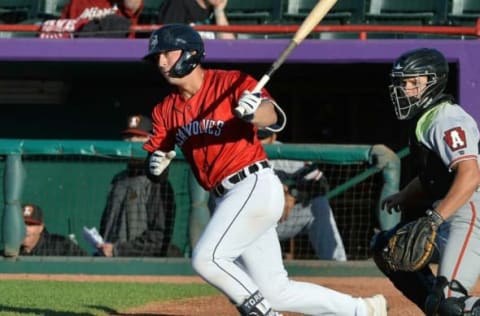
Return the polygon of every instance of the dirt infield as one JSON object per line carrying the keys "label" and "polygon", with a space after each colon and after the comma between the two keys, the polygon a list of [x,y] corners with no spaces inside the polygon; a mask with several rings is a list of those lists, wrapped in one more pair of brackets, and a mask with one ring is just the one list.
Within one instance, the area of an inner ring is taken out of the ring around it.
{"label": "dirt infield", "polygon": [[[401,295],[385,278],[369,278],[361,277],[349,278],[343,277],[339,278],[333,277],[323,277],[321,278],[294,278],[297,280],[306,280],[334,289],[357,296],[369,296],[379,293],[383,293],[387,298],[389,305],[389,315],[394,316],[398,316],[423,315],[418,309]],[[137,309],[131,310],[121,315],[157,315],[159,316],[176,315],[217,316],[238,316],[238,313],[228,301],[227,299],[221,296],[216,296],[207,298],[197,298],[183,301],[182,303],[176,302],[156,303],[152,303]],[[301,315],[292,313],[283,313],[286,316]]]}
{"label": "dirt infield", "polygon": [[[307,278],[293,278],[296,280],[303,280],[316,283],[330,288],[357,296],[368,296],[380,293],[384,294],[388,300],[389,308],[389,316],[405,316],[422,315],[420,310],[401,295],[399,291],[395,289],[387,279],[383,277],[309,277]],[[161,302],[155,302],[136,308],[132,309],[120,314],[115,314],[118,316],[130,315],[135,316],[150,315],[163,316],[237,316],[238,313],[223,295],[213,296],[214,297],[196,298],[181,301]],[[61,281],[92,281],[115,282],[153,282],[176,283],[204,283],[199,277],[169,276],[127,276],[73,275],[46,275],[24,274],[6,274],[0,275],[0,279],[56,280]],[[473,293],[480,296],[480,284],[477,285]],[[285,313],[284,316],[295,316],[300,314]]]}
{"label": "dirt infield", "polygon": [[[297,280],[306,280],[337,290],[357,296],[368,296],[380,293],[384,294],[387,299],[389,307],[388,316],[405,316],[424,315],[421,311],[392,286],[388,279],[381,277],[339,277],[323,277],[321,278],[294,278]],[[184,316],[238,316],[238,313],[225,297],[221,296],[216,296],[207,298],[197,298],[185,301],[181,303],[177,302],[153,303],[147,305],[130,311],[121,315],[133,315]],[[475,291],[476,294],[480,294],[480,286],[477,284]],[[284,316],[292,316],[301,314],[288,313],[284,313]]]}

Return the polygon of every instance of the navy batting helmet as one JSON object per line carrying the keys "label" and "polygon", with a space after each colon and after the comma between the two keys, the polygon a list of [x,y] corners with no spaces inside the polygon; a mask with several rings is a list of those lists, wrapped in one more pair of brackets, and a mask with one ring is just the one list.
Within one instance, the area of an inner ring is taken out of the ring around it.
{"label": "navy batting helmet", "polygon": [[[392,82],[390,86],[390,95],[395,108],[397,118],[401,120],[409,119],[415,116],[416,114],[434,104],[434,99],[443,92],[446,86],[449,68],[446,60],[442,53],[435,49],[427,48],[420,48],[402,54],[394,63],[390,74]],[[428,79],[425,90],[420,95],[413,97],[408,97],[405,93],[403,79],[408,78],[420,77],[418,76],[427,76]]]}
{"label": "navy batting helmet", "polygon": [[205,55],[204,44],[202,39],[198,32],[191,27],[185,24],[166,24],[151,34],[149,41],[149,53],[142,58],[145,60],[153,61],[160,52],[175,50],[182,50],[182,54],[170,71],[170,75],[173,77],[183,77],[187,75],[198,65]]}

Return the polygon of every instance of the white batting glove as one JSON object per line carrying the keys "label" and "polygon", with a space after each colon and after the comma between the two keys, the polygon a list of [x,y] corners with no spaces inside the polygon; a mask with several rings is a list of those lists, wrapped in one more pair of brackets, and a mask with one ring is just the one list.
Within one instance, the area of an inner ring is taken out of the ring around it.
{"label": "white batting glove", "polygon": [[155,176],[158,176],[165,170],[176,155],[176,152],[173,150],[166,153],[162,151],[158,150],[154,152],[153,152],[149,160],[149,169],[151,174]]}
{"label": "white batting glove", "polygon": [[255,112],[259,106],[262,100],[260,92],[253,93],[246,89],[242,94],[238,102],[238,105],[235,110],[236,115],[248,121],[252,119]]}

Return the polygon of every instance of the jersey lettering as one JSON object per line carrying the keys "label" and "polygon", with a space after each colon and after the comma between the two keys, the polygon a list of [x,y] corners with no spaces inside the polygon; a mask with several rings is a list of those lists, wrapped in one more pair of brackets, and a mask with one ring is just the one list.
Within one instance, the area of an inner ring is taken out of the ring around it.
{"label": "jersey lettering", "polygon": [[444,139],[447,144],[452,151],[454,151],[465,148],[467,146],[466,137],[464,130],[460,127],[456,127],[454,128],[449,130],[444,133]]}
{"label": "jersey lettering", "polygon": [[118,9],[117,5],[115,5],[111,8],[100,8],[96,7],[86,8],[82,13],[79,18],[93,19],[98,18],[102,18],[108,15],[115,14],[118,10]]}
{"label": "jersey lettering", "polygon": [[200,121],[193,121],[183,127],[179,128],[176,134],[176,142],[178,146],[182,146],[185,141],[192,136],[198,135],[205,134],[216,136],[220,136],[223,125],[224,127],[224,122],[220,120],[216,120],[218,121],[208,119],[204,119]]}

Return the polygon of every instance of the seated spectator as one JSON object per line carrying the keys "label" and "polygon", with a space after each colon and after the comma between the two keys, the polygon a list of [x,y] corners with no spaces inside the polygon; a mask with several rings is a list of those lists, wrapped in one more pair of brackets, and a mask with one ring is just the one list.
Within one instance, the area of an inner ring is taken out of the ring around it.
{"label": "seated spectator", "polygon": [[[229,25],[225,10],[228,0],[165,0],[162,4],[158,18],[158,24],[183,23],[193,26],[197,24],[215,24],[221,26]],[[219,32],[216,36],[214,32],[199,32],[203,38],[212,39],[216,38],[221,39],[235,39],[235,35],[231,33]]]}
{"label": "seated spectator", "polygon": [[[173,222],[175,214],[175,207],[174,192],[167,178],[168,172],[163,173],[160,178],[153,180],[147,177],[145,170],[145,164],[143,159],[132,159],[128,162],[127,169],[114,176],[112,180],[107,202],[101,220],[99,233],[106,242],[97,246],[100,254],[108,257],[117,256],[145,256],[149,257],[170,256],[181,256],[180,252],[170,245],[170,241],[173,229]],[[152,129],[152,124],[150,118],[140,115],[133,115],[128,118],[127,127],[122,133],[124,141],[143,142],[147,141]]]}
{"label": "seated spectator", "polygon": [[[275,171],[284,185],[285,197],[285,205],[284,212],[277,227],[277,231],[280,241],[287,240],[301,233],[308,233],[310,242],[318,258],[324,260],[328,260],[347,261],[345,249],[334,218],[331,207],[328,200],[325,195],[328,190],[328,183],[325,177],[320,170],[308,162],[292,160],[270,160]],[[259,130],[258,136],[263,144],[268,144],[281,143],[277,141],[277,134],[266,130]]]}
{"label": "seated spectator", "polygon": [[143,0],[72,0],[66,4],[62,11],[61,18],[64,19],[68,19],[85,18],[90,20],[103,18],[109,15],[116,14],[129,19],[134,24],[136,24],[139,16],[143,7]]}
{"label": "seated spectator", "polygon": [[143,0],[70,0],[64,7],[62,11],[61,18],[56,20],[48,20],[43,23],[40,37],[45,38],[58,38],[71,37],[71,32],[76,32],[77,36],[92,37],[135,37],[134,33],[129,31],[130,25],[136,25],[139,17],[144,5]]}
{"label": "seated spectator", "polygon": [[43,210],[38,206],[34,204],[29,203],[22,206],[22,211],[24,220],[26,227],[26,234],[21,246],[19,255],[26,256],[85,256],[88,254],[71,240],[69,238],[59,235],[49,233],[46,228],[44,222]]}

